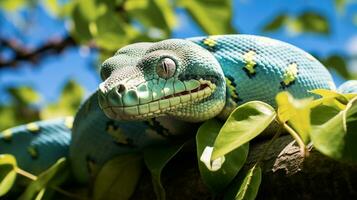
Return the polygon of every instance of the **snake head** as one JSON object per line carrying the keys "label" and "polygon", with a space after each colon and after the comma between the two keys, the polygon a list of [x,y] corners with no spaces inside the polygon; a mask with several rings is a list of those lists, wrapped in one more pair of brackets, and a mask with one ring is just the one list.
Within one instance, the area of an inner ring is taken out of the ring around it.
{"label": "snake head", "polygon": [[203,48],[189,41],[180,39],[170,39],[155,43],[140,43],[129,45],[118,50],[116,54],[104,62],[101,67],[101,76],[103,80],[99,87],[99,103],[101,108],[108,117],[117,120],[144,120],[150,118],[161,116],[171,116],[185,121],[196,122],[205,120],[213,117],[220,113],[225,104],[225,99],[226,89],[224,76],[221,68],[218,62],[212,54]]}

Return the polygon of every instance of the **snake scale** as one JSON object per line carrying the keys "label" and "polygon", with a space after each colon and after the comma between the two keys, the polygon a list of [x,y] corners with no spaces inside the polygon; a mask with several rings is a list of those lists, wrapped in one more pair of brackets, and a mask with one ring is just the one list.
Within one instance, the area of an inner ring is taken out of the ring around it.
{"label": "snake scale", "polygon": [[238,105],[253,100],[259,100],[275,106],[275,95],[282,91],[289,91],[296,99],[311,96],[310,90],[321,88],[347,93],[357,92],[357,81],[348,81],[337,89],[330,74],[322,64],[308,53],[290,44],[265,37],[249,35],[216,35],[218,36],[198,37],[183,39],[170,39],[152,43],[147,42],[131,44],[120,49],[102,64],[100,74],[103,81],[96,92],[89,97],[82,105],[74,118],[69,117],[62,119],[35,122],[2,131],[0,138],[0,153],[9,153],[15,156],[20,167],[34,174],[39,174],[61,157],[68,157],[73,174],[79,182],[86,183],[105,162],[117,155],[137,151],[149,145],[166,142],[174,135],[196,133],[192,125],[214,117],[225,118]]}

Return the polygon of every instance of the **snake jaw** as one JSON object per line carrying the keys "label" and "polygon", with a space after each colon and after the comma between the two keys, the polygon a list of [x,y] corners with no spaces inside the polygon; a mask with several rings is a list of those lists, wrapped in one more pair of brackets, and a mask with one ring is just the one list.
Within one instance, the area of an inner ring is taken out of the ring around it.
{"label": "snake jaw", "polygon": [[[172,87],[173,93],[169,88],[165,87],[158,91],[150,91],[150,90],[145,83],[136,87],[136,90],[128,90],[123,94],[118,93],[117,90],[106,90],[104,86],[100,86],[99,94],[99,103],[105,114],[110,118],[118,120],[138,120],[156,117],[166,115],[173,112],[178,109],[197,103],[207,98],[213,94],[216,89],[216,85],[209,80],[202,80],[204,79],[194,80],[193,79],[186,81],[174,81],[177,83],[183,83],[184,89],[182,87]],[[134,103],[128,105],[126,102],[130,102],[126,99],[136,99]],[[129,94],[129,97],[125,96]]]}

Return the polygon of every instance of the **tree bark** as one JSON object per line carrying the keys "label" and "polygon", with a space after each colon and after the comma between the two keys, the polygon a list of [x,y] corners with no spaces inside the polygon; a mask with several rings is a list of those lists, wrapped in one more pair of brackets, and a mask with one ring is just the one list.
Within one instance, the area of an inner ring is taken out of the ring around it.
{"label": "tree bark", "polygon": [[[299,148],[290,136],[285,135],[277,139],[267,151],[262,163],[262,182],[256,199],[357,199],[357,165],[353,165],[336,161],[329,158],[312,149],[308,158],[303,158],[300,153]],[[221,199],[221,196],[213,196],[203,182],[200,177],[197,165],[197,161],[194,154],[185,152],[176,157],[166,166],[162,175],[162,182],[166,190],[167,199]],[[156,199],[151,182],[151,178],[147,170],[142,177],[135,193],[131,199]],[[255,163],[270,140],[260,140],[251,144],[249,155],[246,163],[244,167],[249,167]]]}

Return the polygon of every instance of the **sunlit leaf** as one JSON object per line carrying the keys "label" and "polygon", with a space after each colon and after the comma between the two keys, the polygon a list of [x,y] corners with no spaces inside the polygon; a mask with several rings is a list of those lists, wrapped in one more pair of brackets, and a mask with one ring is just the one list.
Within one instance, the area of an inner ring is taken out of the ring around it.
{"label": "sunlit leaf", "polygon": [[273,108],[269,105],[265,103],[257,101],[251,101],[240,106],[233,111],[221,129],[215,141],[212,156],[212,161],[228,153],[242,145],[248,142],[264,131],[275,118],[276,114]]}
{"label": "sunlit leaf", "polygon": [[12,88],[8,88],[8,92],[16,103],[22,104],[23,105],[27,105],[35,103],[39,101],[40,99],[40,95],[30,87],[26,86],[19,86],[21,87]]}
{"label": "sunlit leaf", "polygon": [[303,26],[303,31],[306,32],[318,33],[327,34],[330,32],[330,28],[327,20],[325,16],[318,14],[320,13],[312,12],[304,12],[304,13],[299,16],[298,16],[297,20],[302,22]]}
{"label": "sunlit leaf", "polygon": [[227,34],[236,32],[231,24],[232,20],[232,0],[179,0],[178,5],[186,9],[190,15],[207,34]]}
{"label": "sunlit leaf", "polygon": [[[36,180],[31,182],[27,187],[24,193],[20,196],[19,200],[39,199],[43,196],[46,189],[47,188],[52,186],[56,186],[68,177],[69,173],[68,168],[70,166],[68,166],[65,158],[61,158],[53,165],[47,170],[39,175],[38,176]],[[62,181],[58,181],[59,178]]]}
{"label": "sunlit leaf", "polygon": [[[219,169],[215,171],[209,170],[202,161],[198,161],[199,168],[202,179],[205,183],[212,191],[216,193],[220,192],[227,187],[230,182],[232,181],[244,164],[248,154],[249,145],[247,143],[242,146],[225,155],[225,161]],[[212,119],[207,121],[201,125],[196,136],[197,152],[198,158],[202,157],[205,148],[208,147],[213,146],[215,140],[223,124],[214,119]],[[207,159],[210,161],[210,158]]]}
{"label": "sunlit leaf", "polygon": [[107,8],[107,7],[104,3],[96,1],[97,0],[80,0],[78,1],[79,11],[80,11],[82,16],[88,21],[93,21],[98,17],[106,12]]}
{"label": "sunlit leaf", "polygon": [[224,200],[229,200],[233,199],[238,200],[253,200],[255,199],[258,192],[261,181],[261,174],[262,174],[260,166],[254,165],[253,167],[248,170],[247,170],[240,172],[234,182],[229,188],[227,192],[224,196]]}
{"label": "sunlit leaf", "polygon": [[310,104],[312,101],[312,99],[294,99],[292,95],[287,92],[280,92],[276,97],[278,108],[278,118],[282,123],[286,123],[292,127],[299,135],[306,145],[309,141],[310,123]]}
{"label": "sunlit leaf", "polygon": [[342,94],[337,92],[337,91],[322,89],[317,89],[310,91],[310,92],[321,96],[322,98],[315,100],[312,105],[314,107],[321,104],[328,106],[333,107],[339,110],[344,110],[346,107],[349,101],[350,100],[354,98],[357,94]]}
{"label": "sunlit leaf", "polygon": [[19,120],[18,120],[15,112],[13,111],[17,108],[14,106],[0,106],[0,118],[2,119],[0,125],[0,130],[3,130],[14,126],[18,124],[20,124]]}
{"label": "sunlit leaf", "polygon": [[61,11],[61,7],[58,2],[58,0],[45,0],[44,2],[44,6],[46,7],[50,14],[57,16],[60,12]]}
{"label": "sunlit leaf", "polygon": [[126,25],[124,21],[117,17],[114,12],[108,10],[107,12],[96,19],[98,20],[88,25],[91,27],[90,30],[96,43],[101,47],[108,50],[115,51],[120,47],[121,47],[129,43],[129,38],[134,36],[130,35],[126,35],[125,29],[127,25]]}
{"label": "sunlit leaf", "polygon": [[0,3],[0,8],[2,8],[8,11],[15,11],[23,7],[27,4],[27,1],[25,0],[1,0]]}
{"label": "sunlit leaf", "polygon": [[74,81],[70,80],[64,87],[62,91],[62,93],[58,102],[53,104],[50,104],[41,111],[41,118],[44,119],[54,118],[57,117],[70,116],[75,114],[81,102],[84,92],[83,88]]}
{"label": "sunlit leaf", "polygon": [[170,160],[180,151],[184,144],[175,145],[171,144],[169,145],[162,145],[149,147],[144,149],[144,160],[147,167],[151,173],[154,190],[156,194],[157,198],[157,199],[162,200],[166,199],[166,196],[164,188],[161,183],[161,173],[163,169]]}
{"label": "sunlit leaf", "polygon": [[12,155],[6,154],[0,154],[0,197],[6,194],[12,187],[15,181],[16,177],[16,172],[15,170],[17,166],[16,160]]}
{"label": "sunlit leaf", "polygon": [[172,30],[176,24],[176,18],[174,14],[174,9],[170,1],[160,0],[129,0],[124,2],[125,9],[130,17],[135,20],[139,23],[150,38],[156,40],[165,38],[169,36]]}
{"label": "sunlit leaf", "polygon": [[311,135],[311,139],[316,149],[322,153],[328,156],[338,160],[350,161],[357,162],[357,153],[356,155],[357,148],[356,144],[357,140],[357,97],[350,101],[347,105],[346,109],[342,111],[335,108],[323,105],[316,107],[312,109],[311,118],[312,130]]}
{"label": "sunlit leaf", "polygon": [[106,163],[105,164],[100,171],[97,176],[94,184],[93,199],[96,200],[126,200],[130,198],[133,193],[135,189],[141,173],[142,167],[142,159],[140,156],[133,154],[128,154],[126,155],[121,155],[114,158]]}

